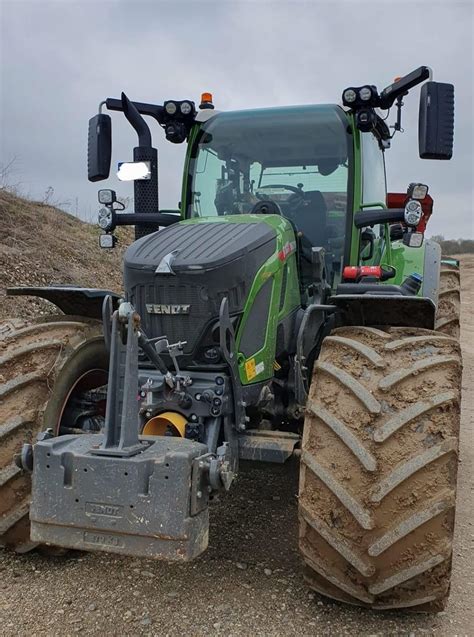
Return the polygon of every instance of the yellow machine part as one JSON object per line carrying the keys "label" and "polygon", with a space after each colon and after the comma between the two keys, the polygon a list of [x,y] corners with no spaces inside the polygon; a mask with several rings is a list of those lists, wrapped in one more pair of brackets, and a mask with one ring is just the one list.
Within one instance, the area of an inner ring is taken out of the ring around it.
{"label": "yellow machine part", "polygon": [[174,436],[181,437],[185,437],[185,428],[187,421],[181,414],[174,412],[164,412],[152,418],[146,423],[142,432],[143,435],[152,436],[164,436],[169,427],[173,433]]}

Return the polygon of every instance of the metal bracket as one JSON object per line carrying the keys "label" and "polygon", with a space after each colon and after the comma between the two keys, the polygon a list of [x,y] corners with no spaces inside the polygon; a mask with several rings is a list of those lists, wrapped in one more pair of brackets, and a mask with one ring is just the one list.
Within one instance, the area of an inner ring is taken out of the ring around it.
{"label": "metal bracket", "polygon": [[[139,316],[130,304],[123,303],[120,310],[115,311],[112,317],[111,345],[108,384],[107,402],[103,443],[99,448],[90,450],[92,454],[102,455],[123,456],[127,457],[143,451],[144,446],[148,446],[148,442],[140,441],[138,434],[138,416],[139,404],[137,399],[138,389],[138,336],[140,321]],[[126,334],[125,344],[121,337]],[[122,331],[122,326],[127,329]]]}
{"label": "metal bracket", "polygon": [[307,307],[305,311],[298,331],[296,347],[296,354],[294,360],[294,390],[296,402],[303,407],[306,403],[307,397],[307,389],[309,381],[306,364],[308,355],[317,344],[316,337],[321,327],[325,322],[328,314],[336,312],[338,308],[334,305],[312,304]]}
{"label": "metal bracket", "polygon": [[190,513],[193,516],[204,510],[208,506],[209,494],[209,465],[210,461],[213,457],[213,454],[205,454],[194,459],[192,466],[191,489],[191,502]]}

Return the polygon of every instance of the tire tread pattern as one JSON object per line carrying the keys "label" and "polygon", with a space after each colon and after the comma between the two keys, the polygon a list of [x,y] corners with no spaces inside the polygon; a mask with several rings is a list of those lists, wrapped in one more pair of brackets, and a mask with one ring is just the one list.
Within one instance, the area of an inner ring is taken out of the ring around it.
{"label": "tire tread pattern", "polygon": [[460,349],[457,340],[426,329],[405,328],[369,329],[344,327],[337,329],[324,342],[314,370],[306,412],[301,458],[299,503],[300,517],[300,548],[306,567],[306,580],[314,590],[341,601],[380,609],[405,608],[414,611],[440,610],[448,597],[450,577],[459,436],[461,369]]}
{"label": "tire tread pattern", "polygon": [[58,316],[30,321],[11,319],[0,323],[0,544],[13,548],[18,552],[26,552],[35,546],[29,539],[29,528],[28,515],[30,491],[30,476],[16,467],[14,457],[21,449],[23,443],[33,441],[37,433],[45,427],[43,415],[55,382],[66,361],[90,339],[100,337],[101,329],[100,323],[79,317]]}

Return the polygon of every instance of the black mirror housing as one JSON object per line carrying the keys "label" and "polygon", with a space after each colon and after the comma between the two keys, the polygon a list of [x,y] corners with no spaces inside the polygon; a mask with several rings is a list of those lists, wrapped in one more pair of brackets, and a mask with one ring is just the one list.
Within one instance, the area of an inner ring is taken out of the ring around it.
{"label": "black mirror housing", "polygon": [[419,156],[423,159],[430,159],[447,160],[451,159],[453,152],[454,128],[454,86],[450,84],[431,81],[426,83],[421,87],[419,113]]}
{"label": "black mirror housing", "polygon": [[94,182],[109,178],[111,159],[112,140],[111,137],[111,118],[108,114],[99,113],[89,120],[88,139],[88,177],[89,181]]}

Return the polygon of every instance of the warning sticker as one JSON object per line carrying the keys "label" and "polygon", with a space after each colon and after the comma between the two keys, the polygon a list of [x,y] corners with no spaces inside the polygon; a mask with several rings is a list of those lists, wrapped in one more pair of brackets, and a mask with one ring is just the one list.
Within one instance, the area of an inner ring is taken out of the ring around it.
{"label": "warning sticker", "polygon": [[256,364],[255,357],[246,361],[245,366],[246,375],[248,380],[251,380],[264,371],[265,367],[264,362],[259,362],[261,363]]}
{"label": "warning sticker", "polygon": [[257,364],[255,368],[256,374],[257,375],[261,374],[264,370],[264,366],[265,367],[263,362],[261,362]]}
{"label": "warning sticker", "polygon": [[253,358],[246,361],[245,366],[246,375],[248,380],[251,380],[257,375],[255,358]]}

